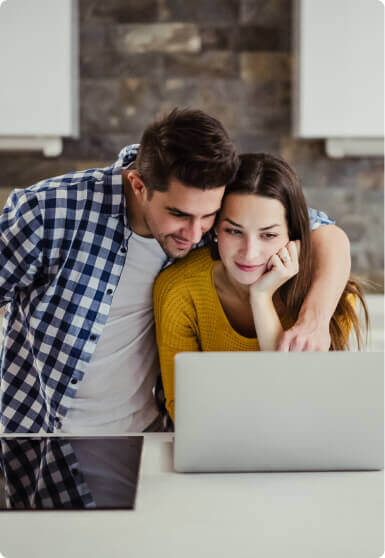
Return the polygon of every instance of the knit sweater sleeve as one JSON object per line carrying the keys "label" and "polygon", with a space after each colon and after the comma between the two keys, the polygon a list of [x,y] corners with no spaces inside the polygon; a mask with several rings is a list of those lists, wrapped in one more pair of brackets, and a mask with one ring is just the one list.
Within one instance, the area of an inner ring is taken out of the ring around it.
{"label": "knit sweater sleeve", "polygon": [[156,329],[156,336],[161,369],[162,380],[165,394],[167,411],[174,422],[174,357],[176,353],[200,350],[199,334],[196,313],[193,301],[184,284],[183,275],[179,275],[175,280],[166,273],[162,273],[156,280],[154,288],[154,313]]}

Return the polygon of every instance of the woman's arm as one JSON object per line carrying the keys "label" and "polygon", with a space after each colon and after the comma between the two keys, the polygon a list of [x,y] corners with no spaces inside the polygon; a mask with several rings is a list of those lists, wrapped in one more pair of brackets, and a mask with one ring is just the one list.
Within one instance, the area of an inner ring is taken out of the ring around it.
{"label": "woman's arm", "polygon": [[330,346],[329,323],[349,277],[350,271],[350,248],[349,241],[345,233],[335,225],[326,225],[311,232],[313,259],[313,273],[312,284],[303,304],[296,322],[293,327],[283,333],[278,346],[278,351],[328,351]]}
{"label": "woman's arm", "polygon": [[278,288],[297,273],[299,268],[297,248],[295,242],[289,242],[287,246],[281,249],[277,254],[273,255],[268,264],[268,269],[254,284],[250,286],[250,302],[252,309],[253,317],[259,343],[260,349],[264,351],[273,351],[277,350],[279,339],[283,331],[282,326],[273,302],[273,296]]}
{"label": "woman's arm", "polygon": [[282,326],[277,313],[271,296],[265,296],[261,294],[254,295],[250,294],[250,299],[255,327],[260,348],[263,351],[273,351],[277,350],[278,340],[283,331]]}
{"label": "woman's arm", "polygon": [[154,313],[156,329],[156,335],[163,387],[166,400],[166,409],[174,423],[174,357],[176,353],[199,351],[200,348],[194,308],[181,282],[170,286],[165,275],[161,274],[155,282],[153,297],[154,305]]}

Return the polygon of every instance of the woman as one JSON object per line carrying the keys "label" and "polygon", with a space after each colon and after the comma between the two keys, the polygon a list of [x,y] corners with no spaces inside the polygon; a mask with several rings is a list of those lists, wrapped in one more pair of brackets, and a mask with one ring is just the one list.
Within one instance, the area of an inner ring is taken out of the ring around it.
{"label": "woman", "polygon": [[[276,350],[278,339],[283,330],[291,327],[295,322],[310,285],[311,273],[311,249],[309,220],[306,202],[297,177],[288,164],[275,156],[264,154],[248,154],[240,157],[241,165],[235,180],[227,186],[220,211],[215,224],[209,247],[199,249],[160,274],[155,283],[154,292],[154,306],[158,348],[167,410],[174,421],[174,395],[173,358],[176,353],[187,351],[237,351]],[[355,309],[356,298],[362,302],[367,328],[368,316],[361,289],[355,281],[349,279],[330,323],[331,350],[347,350],[350,331],[354,327],[359,349],[361,345],[361,333]]]}

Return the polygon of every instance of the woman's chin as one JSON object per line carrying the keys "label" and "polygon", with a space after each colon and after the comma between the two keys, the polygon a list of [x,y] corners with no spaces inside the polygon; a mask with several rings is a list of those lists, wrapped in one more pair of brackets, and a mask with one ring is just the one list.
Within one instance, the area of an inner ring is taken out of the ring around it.
{"label": "woman's chin", "polygon": [[236,277],[235,277],[238,282],[243,285],[251,285],[260,278],[264,271],[264,269],[252,272],[237,272]]}

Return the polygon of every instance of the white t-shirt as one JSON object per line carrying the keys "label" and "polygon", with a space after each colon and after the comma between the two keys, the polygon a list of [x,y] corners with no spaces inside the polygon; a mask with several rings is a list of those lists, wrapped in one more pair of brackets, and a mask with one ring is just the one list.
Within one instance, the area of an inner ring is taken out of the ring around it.
{"label": "white t-shirt", "polygon": [[114,295],[108,318],[72,405],[63,421],[62,433],[93,433],[104,434],[128,432],[140,432],[150,425],[158,413],[152,393],[156,378],[160,371],[156,345],[153,315],[152,290],[154,280],[168,258],[156,239],[141,237],[133,232],[128,242],[127,256],[122,274]]}

